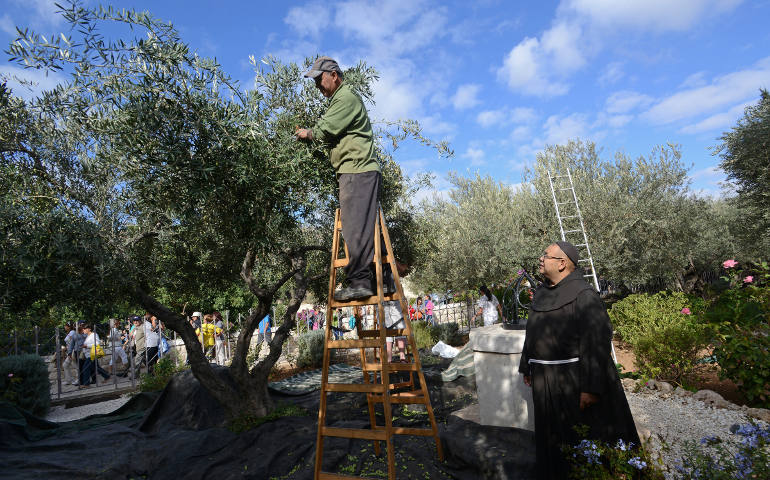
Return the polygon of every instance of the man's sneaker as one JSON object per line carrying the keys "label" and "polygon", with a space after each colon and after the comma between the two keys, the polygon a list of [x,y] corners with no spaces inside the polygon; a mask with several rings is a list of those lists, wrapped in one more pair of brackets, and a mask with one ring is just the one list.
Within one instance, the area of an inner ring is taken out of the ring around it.
{"label": "man's sneaker", "polygon": [[348,301],[358,299],[372,297],[374,293],[371,288],[360,286],[362,287],[351,287],[343,288],[334,292],[334,299],[337,301]]}

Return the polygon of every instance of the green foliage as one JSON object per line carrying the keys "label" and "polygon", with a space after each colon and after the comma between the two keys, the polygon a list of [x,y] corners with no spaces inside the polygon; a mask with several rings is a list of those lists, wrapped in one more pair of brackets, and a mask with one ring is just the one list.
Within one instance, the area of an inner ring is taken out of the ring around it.
{"label": "green foliage", "polygon": [[770,452],[767,447],[770,443],[770,427],[761,427],[753,423],[739,426],[732,432],[740,438],[740,445],[729,445],[718,437],[705,437],[698,443],[691,441],[685,443],[683,458],[673,466],[672,473],[674,479],[688,480],[721,480],[744,479],[763,479],[770,478]]}
{"label": "green foliage", "polygon": [[436,343],[433,336],[433,332],[430,326],[426,322],[420,321],[412,321],[411,324],[413,334],[415,339],[415,343],[418,350],[425,349],[430,350]]}
{"label": "green foliage", "polygon": [[321,366],[323,361],[324,343],[325,334],[323,330],[314,330],[302,334],[297,337],[297,345],[298,351],[296,363],[298,368],[311,367],[316,368]]}
{"label": "green foliage", "polygon": [[309,412],[305,409],[299,406],[288,403],[277,405],[275,409],[269,414],[261,417],[249,414],[238,417],[229,422],[228,427],[234,433],[240,434],[255,428],[265,423],[285,417],[296,416],[308,416]]}
{"label": "green foliage", "polygon": [[147,373],[142,374],[140,381],[139,388],[141,392],[146,392],[159,391],[163,390],[174,375],[179,372],[189,369],[189,366],[182,364],[177,366],[169,355],[158,360],[154,368],[154,373],[151,374]]}
{"label": "green foliage", "polygon": [[714,332],[715,354],[720,367],[720,377],[731,379],[741,387],[741,391],[751,403],[766,408],[770,407],[770,325],[770,269],[765,261],[752,268],[731,268],[723,279],[728,282],[728,287],[713,300],[706,311],[706,318]]}
{"label": "green foliage", "polygon": [[10,402],[38,416],[44,416],[48,411],[50,404],[50,386],[47,367],[41,357],[31,354],[0,357],[0,399]]}
{"label": "green foliage", "polygon": [[[446,199],[436,198],[421,204],[419,247],[421,255],[412,277],[420,290],[439,290],[473,288],[482,283],[506,284],[519,268],[537,272],[537,257],[548,244],[560,238],[547,172],[563,172],[570,169],[598,274],[622,288],[640,287],[669,288],[688,292],[699,287],[699,273],[716,270],[721,258],[733,254],[735,248],[730,227],[735,211],[725,202],[695,197],[689,190],[688,173],[677,146],[655,147],[648,156],[633,159],[619,152],[610,158],[603,158],[593,142],[572,141],[565,145],[550,146],[538,153],[534,166],[525,171],[523,184],[514,188],[488,177],[461,177],[455,174],[448,176],[452,186]],[[576,213],[565,203],[560,214],[568,216]],[[584,243],[573,236],[573,243]]]}
{"label": "green foliage", "polygon": [[741,214],[735,223],[736,230],[743,244],[742,248],[750,255],[765,257],[770,253],[770,145],[770,92],[764,89],[760,91],[760,99],[757,104],[746,107],[744,115],[732,129],[721,137],[722,143],[714,149],[721,157],[720,167],[726,172],[728,180],[732,183],[737,192],[737,203]]}
{"label": "green foliage", "polygon": [[462,345],[463,338],[459,331],[459,325],[455,323],[444,323],[430,327],[431,338],[434,339],[434,344],[439,341],[441,341],[449,345],[455,346]]}
{"label": "green foliage", "polygon": [[624,340],[633,347],[640,373],[644,376],[678,382],[684,374],[689,373],[694,368],[698,353],[707,343],[707,330],[705,322],[701,322],[699,318],[705,308],[704,301],[678,292],[672,293],[660,292],[654,295],[644,294],[631,295],[613,305],[609,313],[614,328]]}

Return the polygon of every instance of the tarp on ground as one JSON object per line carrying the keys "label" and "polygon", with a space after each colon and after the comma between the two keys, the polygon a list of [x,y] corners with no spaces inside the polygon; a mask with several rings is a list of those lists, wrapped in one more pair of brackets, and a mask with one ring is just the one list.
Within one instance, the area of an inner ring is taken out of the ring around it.
{"label": "tarp on ground", "polygon": [[461,376],[475,376],[475,367],[473,353],[470,342],[462,348],[446,370],[441,373],[441,377],[444,382],[451,382]]}
{"label": "tarp on ground", "polygon": [[[301,373],[280,381],[268,383],[268,387],[273,390],[288,395],[302,395],[316,390],[320,390],[322,374],[322,369],[318,369]],[[335,364],[329,366],[329,383],[359,383],[363,381],[363,375],[360,368],[341,363]]]}

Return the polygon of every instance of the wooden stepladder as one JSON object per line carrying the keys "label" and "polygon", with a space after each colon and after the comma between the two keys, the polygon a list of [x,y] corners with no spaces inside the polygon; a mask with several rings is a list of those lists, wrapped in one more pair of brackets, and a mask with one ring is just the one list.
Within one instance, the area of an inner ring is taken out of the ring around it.
{"label": "wooden stepladder", "polygon": [[[443,453],[437,427],[408,314],[408,308],[396,266],[391,244],[383,213],[379,210],[374,232],[375,242],[374,262],[377,282],[377,291],[373,297],[349,301],[334,301],[334,290],[337,283],[337,269],[348,264],[348,252],[345,246],[345,257],[339,257],[342,222],[337,208],[334,228],[330,274],[328,313],[339,307],[377,305],[377,321],[374,329],[365,330],[360,321],[355,322],[359,339],[333,340],[330,319],[332,315],[327,315],[318,424],[314,479],[322,480],[364,478],[322,472],[324,438],[337,437],[372,440],[375,453],[380,454],[380,441],[385,442],[386,448],[389,480],[395,480],[395,457],[392,439],[394,435],[432,436],[435,440],[438,458],[443,461]],[[336,428],[326,426],[327,396],[328,392],[353,392],[366,394],[371,429]],[[329,383],[330,353],[331,349],[359,349],[363,375],[364,384]],[[414,428],[394,427],[392,423],[392,404],[425,404],[432,428]],[[409,353],[407,363],[388,363],[385,340],[388,336],[395,337],[406,336]],[[399,303],[404,323],[404,329],[386,329],[385,302],[395,301]],[[396,291],[385,295],[383,281],[383,262],[389,264],[395,281]],[[390,383],[390,373],[400,371],[409,371],[409,381]],[[376,425],[375,406],[379,403],[383,405],[385,425]],[[381,235],[384,240],[386,249],[385,256],[381,250]],[[415,387],[414,374],[419,378],[419,386]]]}

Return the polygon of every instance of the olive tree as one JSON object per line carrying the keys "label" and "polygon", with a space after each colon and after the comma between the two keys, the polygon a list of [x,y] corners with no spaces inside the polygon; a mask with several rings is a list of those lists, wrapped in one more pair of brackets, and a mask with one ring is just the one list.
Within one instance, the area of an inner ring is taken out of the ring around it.
{"label": "olive tree", "polygon": [[734,200],[741,214],[735,221],[735,229],[743,244],[743,248],[749,256],[755,256],[765,258],[770,254],[770,92],[762,88],[759,103],[746,107],[744,115],[732,129],[721,136],[722,143],[714,149],[721,158],[720,166],[727,174],[727,178],[735,187],[738,196]]}
{"label": "olive tree", "polygon": [[[255,71],[255,89],[242,90],[215,61],[199,56],[184,43],[172,25],[155,19],[148,14],[102,8],[87,8],[72,2],[61,11],[70,29],[51,39],[23,29],[8,51],[12,59],[27,67],[61,71],[69,75],[68,81],[28,102],[6,94],[13,107],[4,111],[1,151],[2,165],[24,181],[16,189],[40,191],[51,200],[49,208],[89,231],[99,254],[89,259],[92,249],[84,248],[71,263],[71,269],[82,273],[90,261],[100,276],[88,277],[103,295],[133,299],[182,337],[194,375],[222,405],[228,417],[267,414],[273,407],[267,388],[267,378],[295,322],[296,312],[308,289],[322,290],[325,280],[336,195],[334,173],[321,146],[308,146],[294,141],[294,126],[312,124],[325,109],[325,101],[301,75],[303,65],[285,64],[274,58],[251,61]],[[255,299],[256,306],[242,324],[227,377],[217,373],[204,356],[195,332],[183,316],[159,300],[217,289],[226,291],[239,278]],[[406,181],[384,146],[411,136],[423,140],[415,123],[406,123],[382,132],[377,155],[383,169],[385,189],[382,201],[385,212],[405,213],[398,198],[406,192]],[[245,362],[253,332],[279,295],[290,297],[280,326],[270,343],[268,354],[252,367]],[[367,101],[372,101],[371,85],[377,73],[362,63],[345,72],[346,81]],[[100,32],[105,26],[127,25],[146,36],[142,39],[106,39]]]}

